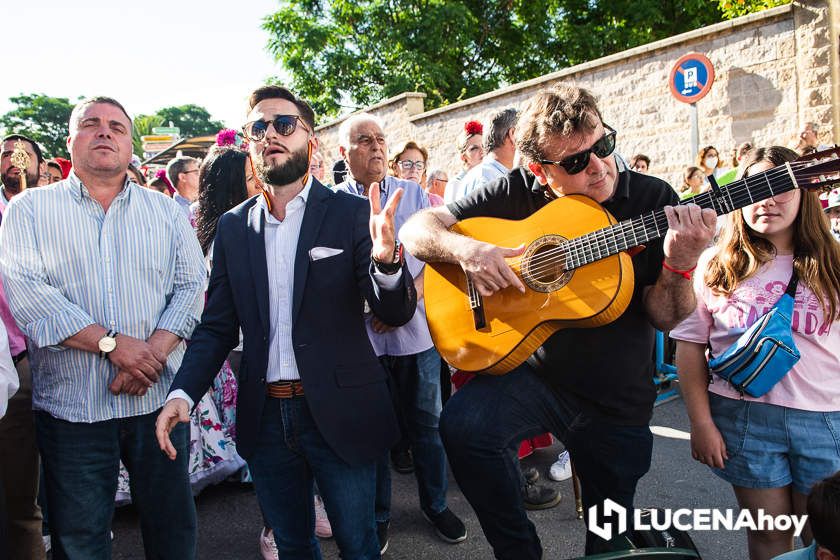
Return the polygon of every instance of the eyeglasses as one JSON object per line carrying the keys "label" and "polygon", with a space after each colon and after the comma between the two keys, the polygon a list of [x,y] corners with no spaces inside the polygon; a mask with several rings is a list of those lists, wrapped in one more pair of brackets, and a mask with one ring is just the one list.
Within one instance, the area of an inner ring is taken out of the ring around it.
{"label": "eyeglasses", "polygon": [[423,171],[426,167],[426,163],[422,161],[401,160],[397,162],[398,166],[407,171],[413,168],[419,171]]}
{"label": "eyeglasses", "polygon": [[249,140],[257,142],[262,141],[265,137],[269,125],[272,125],[277,133],[283,136],[290,136],[296,129],[298,120],[306,131],[310,131],[302,119],[299,115],[276,115],[272,120],[258,120],[245,124],[243,128],[243,132]]}
{"label": "eyeglasses", "polygon": [[596,142],[588,149],[570,156],[558,161],[546,160],[539,160],[539,163],[546,165],[552,164],[562,167],[568,174],[573,175],[581,172],[588,166],[590,159],[590,154],[593,153],[599,158],[604,158],[613,153],[616,145],[616,131],[607,125],[603,125],[608,131]]}

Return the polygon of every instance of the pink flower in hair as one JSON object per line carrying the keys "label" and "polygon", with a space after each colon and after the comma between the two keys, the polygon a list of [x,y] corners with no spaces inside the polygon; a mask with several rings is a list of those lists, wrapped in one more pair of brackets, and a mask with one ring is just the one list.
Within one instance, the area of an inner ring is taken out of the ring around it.
{"label": "pink flower in hair", "polygon": [[169,190],[170,194],[174,194],[175,190],[168,178],[165,169],[159,169],[155,174],[155,178],[161,179],[166,185],[168,190]]}

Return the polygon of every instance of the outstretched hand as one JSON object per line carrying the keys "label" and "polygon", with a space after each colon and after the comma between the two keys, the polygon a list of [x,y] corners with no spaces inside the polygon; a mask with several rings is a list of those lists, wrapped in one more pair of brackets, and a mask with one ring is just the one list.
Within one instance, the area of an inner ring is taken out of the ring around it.
{"label": "outstretched hand", "polygon": [[396,234],[394,226],[394,216],[404,192],[402,188],[398,188],[390,199],[386,203],[384,208],[381,208],[379,183],[373,182],[370,187],[368,194],[371,209],[369,225],[372,242],[372,258],[383,263],[388,263],[392,262],[395,250]]}

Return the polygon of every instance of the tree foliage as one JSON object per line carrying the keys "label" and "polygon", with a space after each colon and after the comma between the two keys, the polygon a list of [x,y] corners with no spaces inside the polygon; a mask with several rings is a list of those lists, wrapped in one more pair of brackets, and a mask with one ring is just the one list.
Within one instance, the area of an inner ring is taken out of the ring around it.
{"label": "tree foliage", "polygon": [[16,106],[0,118],[0,125],[7,134],[17,133],[26,135],[38,142],[47,157],[69,157],[66,142],[69,133],[68,124],[70,115],[74,105],[66,98],[59,98],[35,93],[37,94],[24,94],[8,99]]}
{"label": "tree foliage", "polygon": [[191,137],[209,135],[214,135],[225,126],[222,122],[212,120],[209,112],[203,107],[193,104],[186,104],[186,105],[166,107],[156,111],[155,116],[160,117],[164,126],[168,126],[170,122],[175,126],[180,128],[180,133],[182,137]]}
{"label": "tree foliage", "polygon": [[791,3],[791,0],[718,0],[719,8],[723,14],[724,19],[730,19],[771,8]]}
{"label": "tree foliage", "polygon": [[343,106],[360,107],[409,90],[427,93],[427,107],[438,107],[491,90],[722,20],[715,2],[699,0],[285,0],[278,11],[266,17],[263,26],[269,33],[268,48],[292,78],[291,87],[313,103],[320,114],[331,116],[340,112]]}

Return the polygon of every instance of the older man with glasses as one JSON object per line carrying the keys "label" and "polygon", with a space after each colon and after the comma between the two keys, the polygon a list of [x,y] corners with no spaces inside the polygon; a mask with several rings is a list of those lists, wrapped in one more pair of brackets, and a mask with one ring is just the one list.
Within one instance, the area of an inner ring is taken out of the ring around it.
{"label": "older man with glasses", "polygon": [[[405,440],[392,451],[392,459],[398,472],[411,472],[409,448],[413,454],[413,469],[417,480],[421,513],[433,525],[440,539],[453,544],[466,540],[465,524],[447,507],[446,494],[448,485],[446,456],[438,429],[441,410],[440,356],[434,347],[428,327],[423,306],[423,263],[406,253],[406,265],[413,278],[418,295],[418,310],[407,324],[395,329],[384,324],[376,311],[366,314],[367,332],[376,353],[389,375],[389,383]],[[386,138],[381,121],[371,114],[357,114],[344,121],[339,130],[339,150],[349,167],[349,176],[344,183],[337,185],[335,189],[362,196],[368,195],[372,185],[378,182],[381,204],[385,204],[402,191],[404,195],[395,216],[395,226],[397,230],[415,213],[429,206],[429,202],[418,182],[387,175],[387,155]],[[382,553],[387,546],[391,511],[391,481],[387,453],[383,453],[377,466],[376,519]],[[415,170],[415,178],[424,172],[427,154],[411,141],[397,152],[400,170]],[[425,164],[418,171],[417,163]]]}
{"label": "older man with glasses", "polygon": [[[597,328],[560,330],[548,338],[525,363],[503,376],[479,375],[450,398],[441,418],[441,433],[456,480],[477,514],[497,559],[542,559],[541,545],[533,524],[528,520],[516,478],[514,458],[520,440],[549,430],[565,444],[580,475],[585,512],[609,499],[631,509],[637,482],[651,466],[652,436],[648,426],[656,393],[651,378],[655,328],[670,330],[696,307],[689,274],[714,233],[715,213],[695,205],[677,206],[677,198],[670,186],[657,178],[627,171],[614,157],[616,132],[605,125],[592,93],[574,86],[560,84],[537,93],[525,106],[517,124],[516,145],[527,160],[527,169],[516,169],[458,201],[416,214],[399,232],[406,248],[419,259],[459,264],[484,298],[504,289],[527,290],[506,260],[521,255],[525,249],[500,247],[461,235],[447,229],[460,220],[482,216],[519,220],[528,217],[559,196],[583,194],[602,204],[619,221],[664,207],[670,231],[633,256],[635,279],[632,303],[616,321]],[[586,554],[593,554],[610,548],[593,533],[587,533]]]}

